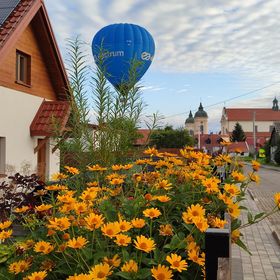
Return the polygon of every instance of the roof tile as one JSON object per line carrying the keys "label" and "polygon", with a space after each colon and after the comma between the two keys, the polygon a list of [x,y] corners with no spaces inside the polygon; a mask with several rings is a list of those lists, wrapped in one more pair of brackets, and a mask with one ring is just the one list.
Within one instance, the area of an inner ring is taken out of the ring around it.
{"label": "roof tile", "polygon": [[54,133],[54,119],[60,126],[60,131],[64,130],[70,113],[70,106],[69,102],[65,101],[43,101],[36,114],[30,126],[30,132],[31,136],[52,136]]}

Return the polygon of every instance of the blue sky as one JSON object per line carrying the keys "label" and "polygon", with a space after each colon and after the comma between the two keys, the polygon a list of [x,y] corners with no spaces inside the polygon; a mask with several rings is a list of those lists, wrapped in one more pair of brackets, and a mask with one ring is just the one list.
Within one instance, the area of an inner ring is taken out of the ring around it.
{"label": "blue sky", "polygon": [[[98,30],[107,25],[114,23],[133,23],[145,27],[152,35],[155,41],[156,49],[154,60],[151,66],[142,79],[144,101],[147,105],[143,116],[158,112],[166,117],[162,122],[177,127],[183,126],[190,109],[195,113],[201,101],[209,117],[209,130],[215,132],[220,130],[220,119],[223,106],[230,107],[271,107],[273,97],[280,97],[280,8],[279,0],[232,0],[228,1],[222,0],[152,0],[63,0],[57,1],[45,0],[50,19],[63,57],[65,57],[66,38],[73,38],[80,34],[82,39],[88,43],[89,63],[93,64],[90,46],[93,37]],[[253,91],[254,93],[244,95]]]}

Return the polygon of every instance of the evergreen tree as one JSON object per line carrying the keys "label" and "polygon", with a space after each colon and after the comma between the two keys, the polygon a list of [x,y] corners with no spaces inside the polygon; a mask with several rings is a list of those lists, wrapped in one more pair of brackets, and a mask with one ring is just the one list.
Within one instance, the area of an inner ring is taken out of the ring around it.
{"label": "evergreen tree", "polygon": [[230,138],[231,142],[244,142],[246,139],[246,137],[241,125],[237,122],[235,125],[234,130],[233,130]]}

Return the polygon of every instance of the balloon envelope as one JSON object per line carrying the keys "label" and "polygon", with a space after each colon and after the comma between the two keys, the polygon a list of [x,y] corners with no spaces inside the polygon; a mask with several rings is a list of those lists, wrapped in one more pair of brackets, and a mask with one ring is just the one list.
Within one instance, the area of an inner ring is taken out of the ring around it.
{"label": "balloon envelope", "polygon": [[124,23],[126,24],[119,23],[121,24],[114,24],[106,26],[96,33],[92,42],[92,51],[96,63],[100,68],[102,60],[102,66],[105,70],[105,75],[112,85],[118,88],[129,83],[131,84],[130,72],[133,63],[137,63],[137,68],[133,82],[139,81],[151,64],[154,55],[155,49],[154,41],[150,33],[144,28],[137,25]]}

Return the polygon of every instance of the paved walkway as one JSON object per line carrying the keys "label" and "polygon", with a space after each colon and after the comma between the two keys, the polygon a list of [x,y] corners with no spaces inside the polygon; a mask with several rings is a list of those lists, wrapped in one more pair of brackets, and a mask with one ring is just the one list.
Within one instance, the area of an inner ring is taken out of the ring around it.
{"label": "paved walkway", "polygon": [[[243,240],[252,254],[251,256],[245,251],[234,245],[232,248],[232,280],[276,280],[280,279],[280,246],[276,241],[272,234],[273,229],[270,221],[267,219],[259,223],[243,229],[242,232],[244,235]],[[247,201],[243,205],[249,208],[255,213],[262,211],[258,207],[258,202],[254,201],[251,196],[247,195]],[[247,221],[246,212],[241,219]],[[280,223],[279,219],[277,223]]]}

